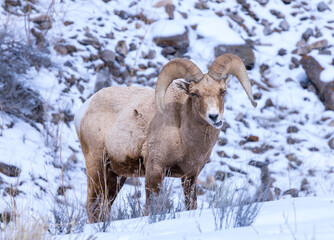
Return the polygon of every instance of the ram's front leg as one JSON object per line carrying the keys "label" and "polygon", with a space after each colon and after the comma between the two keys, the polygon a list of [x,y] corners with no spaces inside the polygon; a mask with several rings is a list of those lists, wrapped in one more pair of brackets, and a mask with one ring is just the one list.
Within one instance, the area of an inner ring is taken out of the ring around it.
{"label": "ram's front leg", "polygon": [[185,200],[185,205],[187,210],[197,209],[197,201],[196,188],[196,184],[197,176],[193,176],[191,177],[183,177],[181,178],[182,186],[184,190]]}
{"label": "ram's front leg", "polygon": [[165,172],[163,168],[161,166],[153,164],[151,160],[151,164],[148,164],[148,166],[146,166],[145,179],[146,200],[146,209],[145,214],[148,215],[150,211],[153,207],[158,207],[156,206],[152,206],[152,204],[155,204],[153,200],[155,194],[156,197],[160,192],[162,182],[165,176]]}

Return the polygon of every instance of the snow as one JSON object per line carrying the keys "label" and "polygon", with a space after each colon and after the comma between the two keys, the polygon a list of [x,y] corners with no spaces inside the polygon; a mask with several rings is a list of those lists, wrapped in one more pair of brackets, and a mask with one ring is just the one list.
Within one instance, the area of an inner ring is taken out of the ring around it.
{"label": "snow", "polygon": [[329,66],[329,67],[324,69],[321,73],[320,76],[320,80],[324,82],[329,82],[334,81],[334,68],[333,66]]}
{"label": "snow", "polygon": [[204,37],[209,41],[215,41],[220,43],[221,44],[244,44],[244,40],[234,31],[229,27],[227,22],[217,16],[212,16],[214,17],[207,17],[202,19],[198,22],[197,31],[198,34]]}
{"label": "snow", "polygon": [[173,25],[169,20],[161,20],[152,24],[151,28],[149,33],[152,38],[155,37],[163,37],[175,35],[179,35],[183,34],[186,30],[185,26],[183,22],[184,21],[174,21]]}
{"label": "snow", "polygon": [[171,239],[221,239],[232,240],[247,239],[251,240],[270,239],[274,240],[291,239],[309,239],[332,240],[334,235],[334,197],[329,198],[312,197],[308,198],[288,199],[263,203],[261,209],[252,226],[247,227],[233,228],[215,231],[215,225],[213,216],[210,209],[192,211],[181,213],[175,217],[177,218],[149,224],[146,217],[128,220],[118,221],[113,222],[108,230],[108,233],[94,233],[94,227],[89,225],[83,233],[57,237],[54,239],[85,239],[91,235],[100,240],[113,238],[121,240],[142,239],[158,240]]}

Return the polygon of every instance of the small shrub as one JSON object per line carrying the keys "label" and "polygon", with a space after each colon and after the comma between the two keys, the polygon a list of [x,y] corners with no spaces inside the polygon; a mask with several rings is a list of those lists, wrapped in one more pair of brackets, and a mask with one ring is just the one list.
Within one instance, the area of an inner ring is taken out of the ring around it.
{"label": "small shrub", "polygon": [[4,32],[0,32],[0,110],[1,110],[14,115],[28,122],[31,121],[41,123],[43,122],[43,114],[44,102],[41,96],[35,91],[26,86],[24,83],[25,78],[24,75],[30,67],[40,68],[41,66],[48,67],[51,65],[51,61],[45,54],[29,45],[19,42],[12,41],[15,39]]}
{"label": "small shrub", "polygon": [[27,216],[22,214],[18,215],[14,215],[9,223],[0,223],[0,240],[28,240],[32,239],[37,240],[42,240],[51,239],[51,236],[47,233],[48,226],[43,219],[37,219],[31,216]]}
{"label": "small shrub", "polygon": [[252,198],[247,195],[246,189],[241,189],[238,191],[233,191],[228,187],[223,184],[218,186],[210,202],[210,206],[214,217],[215,225],[215,230],[227,229],[231,228],[250,226],[254,221],[260,209],[260,204],[257,198]]}
{"label": "small shrub", "polygon": [[180,212],[182,208],[180,202],[175,209],[174,205],[174,201],[171,197],[173,196],[172,191],[172,184],[170,183],[164,183],[166,184],[162,184],[159,195],[152,193],[149,202],[148,211],[149,215],[148,220],[150,224],[168,219],[172,219],[176,217],[176,212]]}
{"label": "small shrub", "polygon": [[54,204],[51,211],[53,217],[53,221],[50,222],[48,231],[52,234],[61,234],[78,233],[83,232],[84,227],[87,221],[84,207],[80,203],[76,202],[65,202],[55,199]]}

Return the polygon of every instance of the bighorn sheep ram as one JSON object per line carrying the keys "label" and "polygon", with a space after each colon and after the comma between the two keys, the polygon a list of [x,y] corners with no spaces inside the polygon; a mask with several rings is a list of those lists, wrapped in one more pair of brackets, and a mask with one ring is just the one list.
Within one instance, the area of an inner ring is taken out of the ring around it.
{"label": "bighorn sheep ram", "polygon": [[[88,185],[86,206],[88,217],[90,222],[100,221],[101,211],[96,200],[101,196],[108,199],[107,210],[109,215],[111,206],[127,177],[145,177],[146,201],[147,209],[151,193],[159,193],[159,187],[166,175],[181,178],[185,199],[185,205],[188,210],[197,208],[196,183],[198,175],[208,160],[219,135],[224,109],[224,97],[229,80],[232,74],[239,80],[252,103],[256,107],[252,94],[251,85],[245,66],[240,58],[231,54],[226,54],[215,59],[207,74],[203,74],[197,66],[189,60],[180,58],[172,60],[163,67],[158,77],[156,90],[143,87],[125,87],[115,86],[102,89],[87,100],[75,116],[75,125],[85,159]],[[173,81],[181,78],[185,81]]]}

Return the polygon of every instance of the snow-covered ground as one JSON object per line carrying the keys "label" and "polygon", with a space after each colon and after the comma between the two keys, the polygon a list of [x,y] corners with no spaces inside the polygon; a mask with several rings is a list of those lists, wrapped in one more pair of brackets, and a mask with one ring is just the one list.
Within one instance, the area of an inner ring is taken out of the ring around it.
{"label": "snow-covered ground", "polygon": [[[0,162],[13,165],[21,169],[20,177],[8,177],[0,172],[0,212],[14,208],[29,209],[33,215],[50,215],[55,201],[64,202],[64,195],[59,194],[65,186],[67,201],[76,202],[80,207],[84,206],[86,195],[86,180],[84,160],[72,121],[62,121],[62,114],[69,111],[71,116],[94,91],[96,81],[105,76],[106,63],[101,58],[101,51],[112,50],[116,57],[114,68],[122,74],[110,73],[111,85],[127,85],[130,77],[133,85],[154,86],[159,70],[169,60],[161,54],[162,48],[156,45],[152,39],[188,32],[189,46],[184,56],[189,58],[205,72],[214,58],[215,47],[220,44],[243,44],[252,39],[255,58],[254,68],[248,72],[251,79],[255,81],[252,92],[257,95],[258,107],[254,110],[236,79],[231,81],[226,98],[224,117],[228,127],[221,132],[220,140],[213,150],[210,160],[200,175],[201,182],[212,176],[219,182],[218,175],[224,173],[230,177],[226,180],[236,185],[235,190],[246,189],[252,196],[261,184],[261,170],[248,164],[251,160],[268,163],[270,190],[277,201],[265,203],[252,227],[215,231],[211,211],[204,209],[202,213],[182,213],[180,218],[147,225],[144,218],[113,223],[112,235],[119,239],[155,238],[209,239],[213,238],[238,239],[334,239],[334,211],[333,207],[334,185],[334,150],[329,143],[334,137],[334,112],[327,109],[319,99],[313,87],[301,88],[301,82],[307,82],[307,76],[301,65],[291,67],[293,57],[299,63],[302,57],[293,51],[301,46],[326,39],[328,43],[324,49],[314,49],[307,54],[314,57],[324,69],[320,77],[325,82],[334,80],[334,42],[333,1],[323,1],[329,9],[319,11],[318,4],[322,1],[305,1],[295,0],[288,4],[281,0],[270,0],[264,6],[259,3],[268,1],[203,1],[208,8],[198,9],[193,1],[174,0],[174,18],[170,20],[164,8],[153,7],[159,1],[83,1],[54,1],[40,0],[33,3],[34,7],[30,14],[24,13],[23,6],[30,1],[22,1],[21,6],[6,5],[9,1],[2,1],[0,12],[0,29],[23,44],[30,40],[34,45],[36,38],[31,33],[31,28],[40,31],[48,44],[46,47],[52,66],[31,69],[18,79],[34,90],[39,92],[45,103],[43,124],[37,123],[35,127],[21,119],[0,111]],[[45,29],[31,20],[42,15],[48,15],[53,23],[51,29]],[[204,187],[199,199],[199,205],[207,206],[207,199],[211,191],[205,189],[205,184],[199,184]],[[182,192],[179,180],[173,180],[173,193],[177,202]],[[120,195],[120,199],[125,199],[128,193],[134,194],[134,186],[126,184]],[[122,39],[126,42],[127,52],[123,57],[115,48]],[[141,192],[140,200],[144,202],[143,180],[136,190]],[[309,27],[312,32],[305,42],[304,34]],[[98,233],[99,239],[108,238],[108,233]],[[249,135],[258,137],[258,141],[248,141]],[[18,189],[18,195],[13,198],[9,195]],[[298,195],[299,199],[290,199],[290,195]],[[237,16],[244,20],[238,22],[233,20]],[[248,2],[248,8],[243,7],[241,2]],[[77,50],[70,53],[68,45]],[[136,73],[131,77],[132,69]]]}
{"label": "snow-covered ground", "polygon": [[215,221],[210,209],[199,211],[183,212],[174,219],[148,224],[147,217],[113,222],[106,233],[97,233],[93,226],[88,226],[83,233],[70,235],[66,237],[62,236],[55,239],[86,239],[90,236],[95,239],[123,239],[148,239],[152,240],[187,239],[215,239],[238,240],[242,239],[257,240],[263,239],[264,240],[302,239],[309,240],[313,239],[332,240],[334,235],[334,198],[307,197],[295,199],[286,199],[278,201],[267,202],[263,204],[259,213],[254,223],[250,227],[233,228],[215,231]]}

